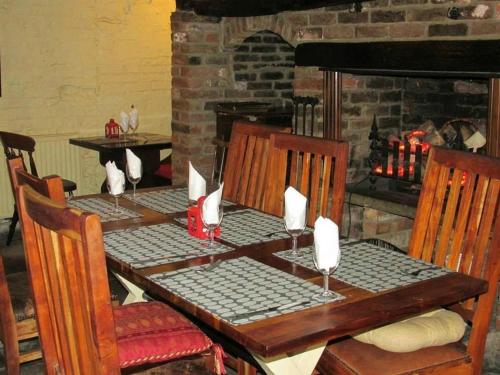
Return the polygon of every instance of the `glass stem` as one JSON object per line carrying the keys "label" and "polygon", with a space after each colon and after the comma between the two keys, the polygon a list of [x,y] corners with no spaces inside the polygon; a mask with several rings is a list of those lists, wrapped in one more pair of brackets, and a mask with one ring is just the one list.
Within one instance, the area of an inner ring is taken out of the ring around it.
{"label": "glass stem", "polygon": [[135,201],[136,195],[136,185],[134,182],[133,187],[133,198]]}
{"label": "glass stem", "polygon": [[292,237],[292,249],[293,253],[297,252],[297,247],[298,249],[297,242],[298,242],[297,237],[298,236],[294,235]]}
{"label": "glass stem", "polygon": [[210,229],[209,232],[209,247],[213,247],[214,239],[214,229]]}
{"label": "glass stem", "polygon": [[118,198],[118,196],[113,197],[115,198],[115,210],[118,211],[119,211]]}
{"label": "glass stem", "polygon": [[324,295],[328,295],[329,289],[329,277],[327,273],[324,273],[323,276],[323,283]]}

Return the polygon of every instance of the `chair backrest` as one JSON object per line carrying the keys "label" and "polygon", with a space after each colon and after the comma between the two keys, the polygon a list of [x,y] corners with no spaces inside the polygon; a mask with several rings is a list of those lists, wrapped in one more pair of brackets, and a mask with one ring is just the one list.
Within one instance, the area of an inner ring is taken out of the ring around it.
{"label": "chair backrest", "polygon": [[112,310],[106,270],[101,224],[97,215],[82,212],[76,209],[68,208],[41,195],[28,186],[20,185],[17,190],[19,215],[22,226],[25,251],[28,265],[45,365],[47,374],[119,374],[118,355]]}
{"label": "chair backrest", "polygon": [[500,159],[455,150],[433,147],[430,151],[409,247],[409,255],[476,277],[490,281],[488,292],[475,301],[467,301],[462,305],[465,310],[464,318],[472,318],[472,328],[468,348],[476,368],[481,366],[488,326],[496,297],[497,285],[500,275],[500,201],[499,197],[500,183]]}
{"label": "chair backrest", "polygon": [[292,132],[290,127],[279,127],[240,121],[238,121],[233,125],[224,172],[224,188],[223,197],[240,204],[259,209],[263,209],[265,182],[268,177],[268,155],[270,135],[277,132],[288,133]]}
{"label": "chair backrest", "polygon": [[16,195],[15,193],[18,186],[22,184],[26,184],[32,187],[37,192],[58,202],[63,203],[65,202],[65,198],[62,181],[60,177],[55,175],[40,178],[27,172],[21,157],[15,157],[7,160],[7,164],[12,188],[16,199]]}
{"label": "chair backrest", "polygon": [[[293,96],[292,98],[294,109],[293,134],[302,135],[319,136],[320,132],[315,130],[324,130],[322,129],[315,129],[315,107],[319,104],[319,100],[317,97],[313,97]],[[306,120],[309,116],[309,121]],[[310,110],[307,110],[309,106]]]}
{"label": "chair backrest", "polygon": [[348,152],[348,143],[304,136],[284,134],[272,134],[270,141],[270,162],[265,201],[265,210],[277,215],[283,215],[283,207],[284,193],[286,186],[293,186],[308,198],[308,207],[307,224],[312,226],[319,215],[331,218],[335,223],[341,226],[345,189]]}
{"label": "chair backrest", "polygon": [[29,172],[35,176],[38,176],[38,174],[33,156],[33,152],[35,151],[35,140],[31,137],[19,134],[0,131],[0,140],[3,146],[5,155],[7,159],[18,157],[21,157],[24,163],[24,151],[28,156],[29,164],[30,168]]}

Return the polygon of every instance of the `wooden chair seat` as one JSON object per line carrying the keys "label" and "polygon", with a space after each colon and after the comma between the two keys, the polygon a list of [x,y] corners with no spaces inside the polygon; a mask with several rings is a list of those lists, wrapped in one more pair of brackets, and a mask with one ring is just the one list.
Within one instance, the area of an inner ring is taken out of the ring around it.
{"label": "wooden chair seat", "polygon": [[158,302],[141,302],[115,307],[113,311],[120,366],[124,368],[141,365],[147,363],[163,362],[189,355],[193,355],[208,351],[213,345],[212,341],[199,329],[191,322],[168,306]]}
{"label": "wooden chair seat", "polygon": [[[467,351],[467,347],[460,342],[453,343],[441,346],[430,347],[407,353],[393,353],[378,348],[374,345],[363,343],[350,338],[333,343],[327,346],[317,367],[322,374],[339,374],[390,375],[417,374],[429,372],[438,373],[451,367],[461,366],[465,369],[471,367],[471,359]],[[453,372],[458,375],[461,372]]]}
{"label": "wooden chair seat", "polygon": [[72,195],[73,191],[75,191],[77,188],[77,184],[74,182],[70,180],[64,179],[62,179],[63,185],[63,190],[65,193],[69,193],[69,195]]}
{"label": "wooden chair seat", "polygon": [[11,299],[12,308],[14,313],[15,319],[18,322],[28,319],[33,319],[35,316],[34,306],[28,279],[28,275],[24,272],[17,272],[17,273],[6,274],[7,283]]}

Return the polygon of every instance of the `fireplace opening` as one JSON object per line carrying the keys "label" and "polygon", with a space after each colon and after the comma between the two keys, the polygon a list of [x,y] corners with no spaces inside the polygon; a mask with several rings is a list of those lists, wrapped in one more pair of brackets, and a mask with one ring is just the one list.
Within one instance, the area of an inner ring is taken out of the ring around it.
{"label": "fireplace opening", "polygon": [[439,146],[476,152],[485,153],[486,137],[486,126],[488,115],[488,81],[484,79],[469,80],[437,78],[347,75],[343,78],[346,83],[342,92],[342,137],[355,137],[355,142],[351,142],[350,174],[352,184],[348,187],[348,191],[383,200],[416,207],[430,146]]}

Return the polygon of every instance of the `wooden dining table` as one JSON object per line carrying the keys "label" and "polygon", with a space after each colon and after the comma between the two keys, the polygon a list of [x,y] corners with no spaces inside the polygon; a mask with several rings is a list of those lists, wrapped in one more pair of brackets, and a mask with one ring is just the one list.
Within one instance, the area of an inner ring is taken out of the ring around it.
{"label": "wooden dining table", "polygon": [[[146,132],[127,135],[121,135],[116,138],[107,138],[103,136],[76,138],[69,139],[69,143],[73,145],[93,150],[99,152],[99,162],[103,167],[109,161],[114,161],[119,169],[125,171],[126,160],[125,153],[126,148],[131,149],[142,161],[143,172],[141,180],[137,186],[141,188],[156,186],[155,173],[160,166],[160,151],[164,149],[170,149],[172,146],[171,137],[159,134],[149,133],[144,133]],[[100,188],[103,193],[107,191],[106,182],[105,180]]]}
{"label": "wooden dining table", "polygon": [[290,253],[291,241],[283,226],[283,219],[227,202],[225,206],[219,247],[213,250],[203,247],[203,241],[189,236],[186,227],[187,190],[183,188],[139,189],[135,202],[129,194],[120,199],[121,212],[114,217],[108,214],[114,199],[106,194],[78,197],[71,201],[71,205],[101,214],[108,265],[126,284],[132,294],[129,301],[141,300],[144,292],[148,295],[165,301],[215,332],[226,341],[246,350],[268,374],[311,374],[328,341],[353,334],[443,306],[449,306],[487,291],[486,281],[443,269],[360,240],[342,239],[340,244],[342,255],[339,268],[329,277],[329,288],[336,293],[335,300],[324,303],[313,298],[322,290],[322,276],[314,267],[312,260],[312,229],[308,229],[299,239],[299,245],[304,251],[303,257],[292,259]]}

